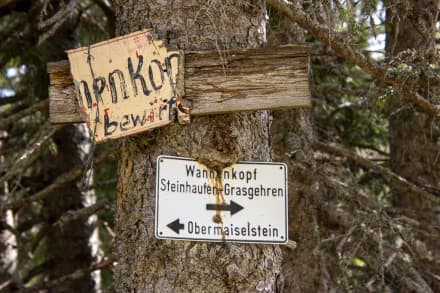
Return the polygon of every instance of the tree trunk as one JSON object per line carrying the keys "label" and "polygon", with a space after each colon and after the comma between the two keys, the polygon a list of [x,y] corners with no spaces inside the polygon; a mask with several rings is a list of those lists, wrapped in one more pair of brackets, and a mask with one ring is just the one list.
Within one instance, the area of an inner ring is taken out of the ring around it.
{"label": "tree trunk", "polygon": [[[97,260],[98,240],[96,221],[96,215],[71,221],[61,225],[53,225],[64,214],[69,211],[73,211],[95,204],[95,195],[93,189],[83,191],[92,185],[91,177],[85,186],[81,187],[82,182],[72,182],[55,190],[53,194],[44,203],[47,221],[50,225],[46,241],[47,245],[46,263],[48,280],[54,280],[78,270],[89,268]],[[58,153],[49,172],[53,178],[70,170],[73,166],[84,165],[89,154],[90,144],[87,131],[85,125],[66,126],[65,128],[55,134],[54,140],[58,148]],[[50,292],[93,292],[99,288],[100,282],[99,274],[93,273],[76,280],[69,280],[59,285]]]}
{"label": "tree trunk", "polygon": [[[439,142],[440,130],[438,119],[409,107],[409,102],[403,95],[397,95],[394,99],[391,106],[392,113],[389,120],[390,142],[390,164],[392,171],[421,186],[427,186],[440,190]],[[425,24],[432,22],[436,23],[435,18],[439,10],[438,1],[426,0],[412,0],[405,4],[395,4],[401,1],[387,3],[387,37],[386,50],[389,58],[402,54],[398,57],[404,62],[406,58],[411,58],[411,50],[416,50],[422,54],[424,62],[429,62],[429,53],[427,49],[431,40],[419,34],[414,24],[418,23]],[[439,225],[438,211],[440,207],[435,205],[395,185],[391,185],[392,191],[392,201],[393,205],[407,215],[416,219],[420,222],[421,229],[426,229],[425,233],[419,235],[428,246],[427,248],[432,251],[434,259],[438,259],[440,252],[440,238],[436,229]],[[437,269],[425,274],[426,279],[438,284],[438,280],[432,279],[432,273],[439,275],[438,264]],[[426,261],[423,266],[428,267],[430,262]],[[426,89],[427,93],[434,88]],[[425,272],[430,271],[429,267]]]}
{"label": "tree trunk", "polygon": [[[196,118],[187,126],[172,125],[123,140],[120,146],[118,199],[117,204],[117,231],[115,251],[118,264],[115,269],[115,288],[119,292],[275,292],[280,281],[281,253],[278,246],[248,244],[206,243],[183,241],[158,240],[154,238],[156,157],[162,154],[192,157],[212,168],[220,168],[240,160],[271,161],[270,150],[268,142],[270,115],[265,111],[250,113],[242,113]],[[159,37],[182,49],[193,50],[257,47],[264,42],[264,10],[263,1],[242,2],[225,0],[208,2],[177,0],[171,1],[116,1],[117,36],[143,28],[154,28]]]}
{"label": "tree trunk", "polygon": [[[283,274],[285,278],[284,292],[316,292],[326,290],[321,286],[322,272],[326,269],[321,260],[320,254],[314,252],[319,242],[317,235],[317,191],[312,187],[316,187],[316,181],[313,177],[314,162],[312,146],[314,135],[311,122],[312,118],[310,109],[299,109],[297,110],[279,110],[273,112],[273,122],[270,130],[271,144],[273,148],[274,160],[287,163],[289,172],[289,238],[297,243],[297,248],[293,250],[288,248],[283,249]],[[268,41],[270,46],[277,46],[292,43],[304,43],[304,30],[289,19],[281,15],[276,15],[278,22],[277,27],[268,30]]]}
{"label": "tree trunk", "polygon": [[[54,225],[65,212],[74,211],[92,205],[96,200],[94,190],[90,189],[94,181],[90,178],[85,182],[73,181],[66,185],[56,189],[50,197],[44,201],[43,213],[49,226],[46,241],[47,248],[45,258],[46,271],[45,276],[48,281],[57,279],[72,272],[90,267],[97,259],[99,241],[96,223],[96,215],[68,222],[62,225]],[[80,165],[85,166],[89,155],[91,144],[85,124],[65,126],[54,134],[53,139],[57,149],[56,153],[49,154],[46,158],[45,171],[45,181],[49,184],[61,174],[68,172],[74,167]],[[74,32],[79,15],[79,11],[71,11],[69,17],[59,29],[46,41],[42,45],[49,61],[57,61],[66,58],[64,50],[75,47],[76,43]],[[69,280],[48,291],[52,292],[92,292],[99,289],[100,275],[98,271],[75,280]],[[50,1],[51,13],[56,13],[63,1],[67,4],[70,1],[58,0]],[[92,176],[93,170],[89,169],[87,175]]]}
{"label": "tree trunk", "polygon": [[283,273],[285,277],[285,292],[318,292],[322,290],[321,283],[322,272],[326,269],[325,264],[321,262],[321,254],[314,252],[319,242],[319,234],[317,218],[318,198],[316,187],[317,183],[313,176],[314,163],[312,147],[313,137],[313,132],[311,124],[311,110],[285,110],[274,112],[274,118],[271,130],[272,145],[274,150],[274,160],[287,162],[289,173],[289,238],[297,243],[296,250],[283,249]]}
{"label": "tree trunk", "polygon": [[[14,227],[13,211],[8,210],[0,212],[0,292],[8,292],[18,287],[14,283],[18,279],[16,274],[17,260],[17,240],[14,234],[6,228],[7,226]],[[8,182],[2,182],[2,187],[3,195],[0,197],[2,202],[6,201],[9,191]],[[0,150],[3,145],[3,138],[8,133],[5,131],[0,131]],[[3,155],[0,155],[0,165],[2,168],[5,164],[5,159]]]}
{"label": "tree trunk", "polygon": [[[15,283],[19,280],[16,272],[17,260],[17,251],[16,247],[17,243],[15,235],[10,231],[3,227],[1,227],[0,230],[0,292],[11,292],[17,289],[19,285]],[[2,222],[1,225],[8,225],[12,227],[14,226],[12,212],[8,210],[1,215],[0,221]]]}

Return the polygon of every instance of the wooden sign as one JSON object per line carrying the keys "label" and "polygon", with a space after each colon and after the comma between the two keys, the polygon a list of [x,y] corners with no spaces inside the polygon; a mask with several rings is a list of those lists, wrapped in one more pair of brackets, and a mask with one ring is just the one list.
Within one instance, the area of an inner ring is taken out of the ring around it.
{"label": "wooden sign", "polygon": [[[311,107],[309,55],[307,44],[297,44],[271,48],[246,49],[223,51],[207,51],[185,52],[183,60],[183,72],[179,72],[178,87],[183,84],[184,99],[191,111],[191,115],[207,115],[266,109],[280,109],[306,107]],[[50,120],[52,124],[85,122],[87,118],[82,112],[76,100],[75,88],[70,74],[69,64],[66,60],[48,64],[48,71],[50,75],[51,84],[49,88],[50,110]],[[147,68],[151,63],[146,63],[144,56],[143,76],[147,85],[151,86]],[[133,87],[130,75],[126,77],[126,90]],[[153,74],[157,74],[159,66],[152,63]],[[119,121],[119,128],[126,123],[126,118],[122,117]],[[142,97],[129,96],[125,101],[129,102]],[[172,62],[170,67],[174,75],[177,64]],[[154,75],[155,84],[160,84],[161,78]],[[141,88],[141,82],[135,78],[138,92]],[[164,83],[167,83],[168,71],[164,75]],[[138,60],[135,54],[130,61]],[[81,53],[87,57],[87,50]],[[134,123],[129,115],[129,123]],[[167,70],[166,64],[161,67]],[[116,91],[120,92],[120,88],[116,87]],[[114,79],[119,78],[114,73]],[[177,62],[177,58],[170,61]],[[132,133],[125,130],[125,134]],[[151,95],[143,97],[148,99]],[[96,82],[98,89],[100,84]],[[138,62],[132,65],[137,66]]]}
{"label": "wooden sign", "polygon": [[179,94],[177,89],[179,62],[182,56],[178,50],[168,50],[162,41],[154,39],[152,33],[147,30],[137,32],[82,48],[67,51],[74,85],[81,111],[85,113],[85,118],[91,132],[97,142],[126,136],[145,131],[149,129],[166,125],[173,121],[173,109]]}

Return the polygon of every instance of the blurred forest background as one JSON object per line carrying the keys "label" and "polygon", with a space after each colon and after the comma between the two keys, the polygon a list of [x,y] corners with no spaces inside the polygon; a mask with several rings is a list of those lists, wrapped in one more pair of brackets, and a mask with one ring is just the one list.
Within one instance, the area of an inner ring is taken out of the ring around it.
{"label": "blurred forest background", "polygon": [[[290,243],[284,249],[285,292],[347,291],[352,292],[440,292],[440,66],[439,62],[440,30],[440,1],[434,0],[351,0],[295,1],[267,0],[267,47],[304,41],[310,45],[313,110],[296,110],[295,126],[289,125],[289,111],[273,111],[272,143],[274,161],[288,162],[290,170]],[[115,36],[117,14],[111,0],[0,0],[0,292],[99,292],[114,292],[112,269],[115,262],[112,252],[115,218],[113,209],[117,191],[117,141],[94,146],[84,125],[51,125],[48,121],[48,62],[66,59],[65,50],[95,43]],[[227,0],[196,1],[204,10],[215,9],[216,5]],[[292,127],[299,131],[284,132]]]}

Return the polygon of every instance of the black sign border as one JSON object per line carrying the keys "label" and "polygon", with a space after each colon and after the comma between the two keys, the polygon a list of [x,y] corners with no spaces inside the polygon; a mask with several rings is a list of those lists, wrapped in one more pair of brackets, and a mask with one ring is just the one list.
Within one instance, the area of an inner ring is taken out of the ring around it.
{"label": "black sign border", "polygon": [[286,216],[285,223],[285,229],[286,233],[284,241],[246,240],[238,240],[229,238],[224,240],[220,239],[200,238],[171,237],[161,236],[158,233],[159,201],[158,199],[159,195],[160,161],[162,159],[169,159],[185,161],[190,161],[195,162],[197,161],[191,158],[173,156],[165,155],[159,155],[157,159],[156,166],[156,197],[155,224],[155,238],[163,240],[169,239],[174,240],[181,240],[192,241],[207,242],[230,243],[230,242],[237,243],[244,243],[267,244],[287,244],[289,240],[288,235],[289,235],[288,224],[288,168],[287,164],[283,163],[275,162],[264,162],[242,161],[238,162],[238,164],[277,165],[284,166],[285,178],[286,178],[285,183],[286,196],[285,197],[285,212]]}

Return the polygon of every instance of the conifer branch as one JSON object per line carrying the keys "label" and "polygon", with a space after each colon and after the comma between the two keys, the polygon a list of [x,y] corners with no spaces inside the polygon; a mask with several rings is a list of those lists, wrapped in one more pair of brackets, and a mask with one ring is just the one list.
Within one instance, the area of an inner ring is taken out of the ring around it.
{"label": "conifer branch", "polygon": [[[53,191],[67,183],[79,178],[83,174],[84,170],[84,166],[80,165],[63,174],[56,178],[54,182],[38,192],[30,196],[21,198],[4,204],[0,206],[0,210],[12,209],[16,209],[31,203],[37,201],[44,199],[51,195]],[[95,164],[99,164],[105,160],[110,156],[114,149],[109,149],[98,156],[95,160]]]}
{"label": "conifer branch", "polygon": [[440,204],[440,197],[437,196],[427,191],[406,179],[388,169],[385,168],[375,163],[368,159],[363,158],[352,151],[339,146],[332,145],[327,143],[315,142],[314,144],[314,148],[329,154],[347,158],[353,161],[357,164],[363,167],[368,169],[377,174],[387,181],[395,184],[400,186],[400,187],[410,191],[415,195],[420,196],[436,204]]}
{"label": "conifer branch", "polygon": [[50,288],[55,287],[67,281],[72,281],[77,280],[90,273],[94,271],[103,269],[112,265],[114,261],[110,258],[107,258],[102,261],[98,263],[93,265],[88,268],[77,270],[72,273],[53,280],[43,281],[26,288],[23,288],[21,292],[37,292],[41,290]]}
{"label": "conifer branch", "polygon": [[32,114],[37,111],[40,110],[44,109],[48,107],[49,103],[48,99],[45,99],[19,112],[18,112],[0,120],[0,129],[4,129],[8,127],[13,123],[27,116]]}
{"label": "conifer branch", "polygon": [[300,9],[294,9],[282,0],[267,0],[267,3],[278,11],[286,16],[311,33],[318,40],[332,48],[335,54],[349,62],[360,67],[365,72],[377,80],[389,85],[394,89],[402,94],[409,99],[421,109],[432,116],[440,117],[440,106],[433,104],[411,88],[408,84],[408,80],[404,78],[390,76],[387,72],[385,68],[381,67],[372,60],[370,60],[363,54],[345,42],[336,34],[330,34],[328,30],[317,23]]}

